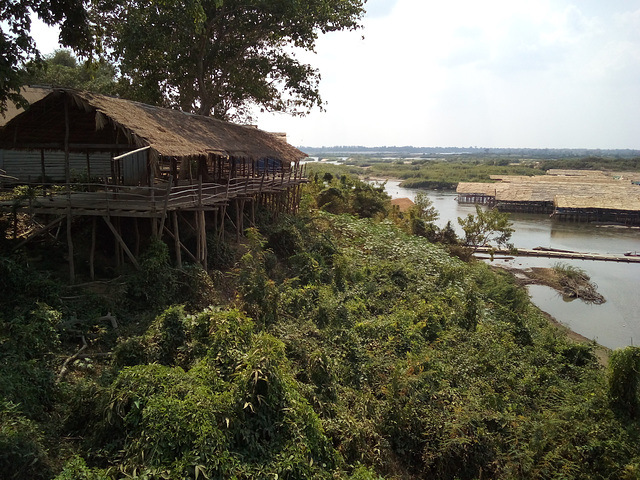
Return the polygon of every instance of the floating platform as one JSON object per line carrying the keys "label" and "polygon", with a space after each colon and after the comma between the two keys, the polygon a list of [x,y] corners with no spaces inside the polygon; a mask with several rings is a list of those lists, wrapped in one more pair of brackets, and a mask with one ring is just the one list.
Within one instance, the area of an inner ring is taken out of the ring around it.
{"label": "floating platform", "polygon": [[567,251],[537,247],[541,249],[516,249],[512,250],[506,249],[493,249],[489,247],[478,247],[475,253],[488,254],[492,252],[495,255],[507,255],[513,257],[523,256],[570,259],[601,261],[628,263],[640,263],[640,257],[621,254],[619,255],[612,255],[591,253]]}

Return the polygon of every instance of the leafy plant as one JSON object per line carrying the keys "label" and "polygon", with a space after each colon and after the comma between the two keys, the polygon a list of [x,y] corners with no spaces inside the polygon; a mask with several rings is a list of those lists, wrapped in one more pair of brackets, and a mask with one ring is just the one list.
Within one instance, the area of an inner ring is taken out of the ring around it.
{"label": "leafy plant", "polygon": [[640,413],[640,348],[631,346],[613,352],[609,361],[609,394],[613,405],[631,418],[637,418]]}
{"label": "leafy plant", "polygon": [[502,213],[495,209],[484,211],[480,205],[476,205],[476,215],[468,214],[466,218],[458,217],[458,222],[461,226],[465,234],[465,245],[472,247],[475,251],[478,247],[485,246],[489,246],[494,243],[499,247],[510,247],[509,241],[513,232],[509,219],[508,214]]}

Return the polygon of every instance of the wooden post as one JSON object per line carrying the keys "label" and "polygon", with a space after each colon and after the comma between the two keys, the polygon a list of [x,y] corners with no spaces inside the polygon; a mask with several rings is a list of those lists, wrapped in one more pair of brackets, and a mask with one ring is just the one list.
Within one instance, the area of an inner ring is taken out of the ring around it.
{"label": "wooden post", "polygon": [[90,276],[91,280],[95,280],[95,272],[94,268],[95,260],[96,238],[96,218],[94,215],[92,218],[91,245],[89,262],[90,272]]}
{"label": "wooden post", "polygon": [[160,226],[159,233],[160,236],[157,238],[161,238],[167,214],[168,204],[173,182],[173,176],[170,176],[169,179],[167,190],[165,196],[163,211],[161,222]]}
{"label": "wooden post", "polygon": [[107,216],[103,216],[103,219],[113,233],[116,240],[130,259],[136,269],[139,269],[139,265],[135,257],[129,249],[124,241],[120,235]]}
{"label": "wooden post", "polygon": [[68,258],[70,273],[70,282],[71,284],[75,283],[75,275],[74,252],[74,248],[71,234],[72,232],[72,218],[71,209],[69,206],[67,214],[67,234],[68,254]]}
{"label": "wooden post", "polygon": [[242,213],[240,211],[240,202],[237,198],[235,201],[236,219],[236,241],[239,242],[240,240],[240,225]]}
{"label": "wooden post", "polygon": [[67,186],[68,191],[70,187],[70,162],[69,158],[70,154],[69,147],[70,127],[69,116],[69,109],[68,100],[65,96],[64,106],[65,126],[64,148],[65,152],[65,182]]}
{"label": "wooden post", "polygon": [[201,218],[200,221],[201,233],[202,237],[201,244],[202,248],[201,257],[201,264],[205,272],[208,268],[207,256],[208,254],[207,250],[206,233],[206,221],[205,214],[204,210],[200,210],[199,214]]}
{"label": "wooden post", "polygon": [[172,213],[173,220],[174,238],[175,250],[176,262],[177,268],[181,269],[182,267],[181,251],[180,244],[181,244],[179,235],[179,231],[178,212],[174,210]]}
{"label": "wooden post", "polygon": [[[198,263],[198,261],[194,255],[178,240],[178,243],[180,247],[194,263]],[[165,225],[165,231],[169,236],[175,240],[176,240],[173,232],[171,232]]]}
{"label": "wooden post", "polygon": [[41,170],[41,181],[43,185],[43,188],[45,188],[44,185],[46,181],[45,160],[44,148],[40,150]]}

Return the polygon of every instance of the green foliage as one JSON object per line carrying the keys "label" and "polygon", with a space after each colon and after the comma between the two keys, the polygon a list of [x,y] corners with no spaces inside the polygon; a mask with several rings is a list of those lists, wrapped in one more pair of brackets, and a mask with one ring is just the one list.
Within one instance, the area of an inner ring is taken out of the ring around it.
{"label": "green foliage", "polygon": [[356,29],[364,11],[362,0],[315,0],[310,2],[286,1],[192,0],[185,3],[170,3],[127,2],[122,0],[94,5],[93,15],[97,18],[105,47],[130,83],[131,93],[138,100],[175,107],[222,119],[247,118],[251,106],[258,105],[267,110],[303,114],[322,103],[318,90],[319,73],[310,66],[299,62],[289,50],[290,45],[313,52],[319,33]]}
{"label": "green foliage", "polygon": [[414,204],[409,211],[409,216],[413,218],[417,218],[427,222],[434,222],[438,219],[439,215],[432,202],[425,193],[421,192],[415,195]]}
{"label": "green foliage", "polygon": [[262,248],[266,242],[256,229],[248,229],[247,234],[250,249],[241,259],[241,270],[239,274],[239,290],[247,307],[248,313],[263,324],[267,325],[276,321],[277,317],[278,290],[273,280],[268,277],[265,264],[266,253]]}
{"label": "green foliage", "polygon": [[72,0],[65,2],[50,2],[42,0],[34,0],[27,2],[18,2],[3,7],[2,16],[3,25],[2,40],[0,47],[0,53],[3,60],[0,65],[0,75],[3,80],[0,86],[0,115],[6,111],[7,102],[11,101],[20,107],[26,107],[27,103],[21,95],[21,89],[24,84],[25,76],[23,68],[28,61],[34,59],[38,63],[41,58],[30,33],[31,21],[31,16],[34,12],[46,25],[60,25],[60,38],[62,44],[75,47],[86,53],[90,47],[91,38],[87,13],[83,6],[83,2],[79,0]]}
{"label": "green foliage", "polygon": [[384,185],[372,184],[364,181],[355,176],[346,174],[338,175],[325,174],[322,180],[319,179],[311,185],[310,190],[315,191],[316,205],[323,210],[334,214],[349,213],[364,218],[372,218],[378,216],[385,216],[390,208],[389,202],[390,198],[385,191]]}
{"label": "green foliage", "polygon": [[134,308],[141,309],[147,308],[158,309],[170,304],[174,301],[178,287],[176,271],[171,267],[167,244],[158,239],[152,239],[149,246],[140,258],[140,270],[131,275],[128,281],[128,297]]}
{"label": "green foliage", "polygon": [[3,300],[0,304],[0,312],[9,315],[15,315],[30,310],[39,302],[55,304],[60,294],[60,285],[53,281],[46,273],[36,270],[30,266],[26,258],[18,256],[0,256],[0,289],[3,294]]}
{"label": "green foliage", "polygon": [[[507,273],[496,273],[481,262],[463,263],[426,239],[403,232],[390,220],[377,221],[317,211],[291,218],[283,215],[260,231],[249,230],[243,259],[226,278],[224,288],[237,293],[233,301],[198,308],[217,286],[205,282],[199,300],[144,313],[127,311],[119,340],[90,336],[90,348],[111,349],[112,356],[91,358],[95,369],[73,371],[56,389],[52,383],[63,356],[74,354],[78,344],[59,342],[60,313],[43,305],[14,318],[15,339],[3,329],[0,389],[16,428],[0,439],[15,458],[40,458],[49,478],[165,478],[170,479],[221,478],[355,478],[497,478],[636,478],[639,468],[637,406],[637,351],[614,353],[608,378],[595,358],[593,345],[571,343],[530,304],[526,293]],[[188,275],[169,268],[178,284],[176,296],[184,295]],[[332,176],[326,180],[348,186],[347,177]],[[28,431],[31,444],[15,432]]]}
{"label": "green foliage", "polygon": [[59,49],[49,55],[45,56],[42,62],[34,62],[27,66],[28,74],[25,78],[25,84],[50,85],[58,87],[67,87],[99,93],[113,95],[119,93],[118,85],[115,79],[116,73],[116,67],[102,59],[96,62],[80,63],[70,50]]}
{"label": "green foliage", "polygon": [[468,214],[466,218],[458,217],[458,222],[461,226],[465,234],[465,244],[475,249],[482,246],[488,246],[493,243],[500,247],[510,247],[509,241],[514,230],[511,227],[508,214],[502,213],[495,209],[484,211],[480,205],[476,205],[476,215]]}
{"label": "green foliage", "polygon": [[62,471],[56,476],[54,480],[108,480],[111,478],[103,469],[95,469],[87,467],[85,460],[79,456],[75,456],[67,461]]}
{"label": "green foliage", "polygon": [[171,365],[179,363],[178,358],[181,348],[185,344],[186,338],[186,334],[184,324],[186,317],[183,307],[177,306],[169,308],[156,318],[149,328],[146,341],[147,347],[147,357],[150,362],[165,365]]}
{"label": "green foliage", "polygon": [[609,394],[612,404],[622,412],[632,418],[637,418],[640,413],[640,348],[631,346],[613,352],[610,358],[609,365]]}
{"label": "green foliage", "polygon": [[60,313],[44,304],[38,304],[34,310],[25,314],[19,314],[7,320],[0,316],[0,367],[4,373],[0,377],[0,397],[19,405],[23,413],[32,418],[41,417],[44,410],[52,405],[54,391],[53,374],[50,368],[51,355],[59,349],[60,343],[58,330],[61,318]]}
{"label": "green foliage", "polygon": [[15,404],[0,399],[0,477],[9,480],[17,480],[26,478],[37,479],[43,479],[50,478],[51,471],[46,450],[43,444],[43,435],[36,424],[23,416]]}

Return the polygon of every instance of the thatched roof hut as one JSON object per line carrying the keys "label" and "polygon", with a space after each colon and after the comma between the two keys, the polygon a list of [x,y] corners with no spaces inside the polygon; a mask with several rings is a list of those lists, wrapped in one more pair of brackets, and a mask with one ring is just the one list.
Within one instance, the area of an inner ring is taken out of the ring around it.
{"label": "thatched roof hut", "polygon": [[403,213],[408,211],[409,209],[415,205],[415,204],[411,199],[404,197],[406,198],[396,198],[391,200],[391,203],[392,207],[397,207],[399,211]]}
{"label": "thatched roof hut", "polygon": [[275,158],[288,163],[300,160],[307,155],[276,136],[252,127],[233,124],[208,117],[190,114],[175,110],[157,107],[119,98],[69,89],[53,89],[46,97],[34,103],[25,111],[8,122],[0,132],[0,147],[7,149],[18,149],[63,148],[67,121],[69,126],[69,148],[73,151],[125,151],[148,146],[158,155],[178,157],[212,154],[250,159]]}

